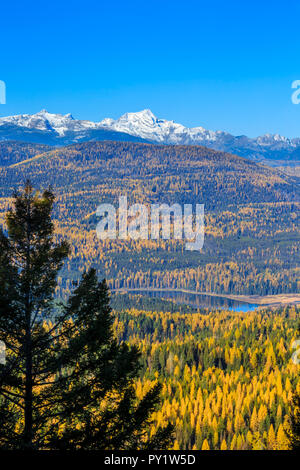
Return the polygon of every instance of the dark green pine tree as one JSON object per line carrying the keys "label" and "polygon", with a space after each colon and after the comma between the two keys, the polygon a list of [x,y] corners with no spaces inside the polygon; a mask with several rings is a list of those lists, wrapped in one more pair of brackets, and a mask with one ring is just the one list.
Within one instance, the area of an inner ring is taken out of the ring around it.
{"label": "dark green pine tree", "polygon": [[27,183],[24,192],[14,194],[14,206],[6,215],[7,232],[0,231],[0,340],[6,345],[6,362],[0,366],[0,449],[166,449],[171,441],[172,429],[170,425],[149,437],[151,415],[160,402],[160,388],[157,384],[139,401],[135,395],[134,382],[139,370],[139,353],[136,347],[129,347],[126,343],[118,344],[112,332],[113,319],[109,302],[109,294],[105,281],[98,282],[95,270],[91,269],[83,277],[66,304],[57,305],[54,301],[57,275],[69,253],[68,243],[55,241],[51,213],[55,197],[49,189],[41,194],[33,192],[31,185]]}

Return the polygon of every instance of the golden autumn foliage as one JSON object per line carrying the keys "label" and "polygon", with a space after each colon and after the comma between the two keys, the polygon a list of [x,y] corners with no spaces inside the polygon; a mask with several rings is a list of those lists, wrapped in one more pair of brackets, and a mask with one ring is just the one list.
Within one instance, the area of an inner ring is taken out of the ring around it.
{"label": "golden autumn foliage", "polygon": [[162,393],[163,401],[159,411],[155,413],[156,426],[163,424],[170,420],[175,424],[176,438],[174,449],[202,449],[243,450],[248,449],[261,450],[265,449],[276,450],[289,449],[289,443],[284,430],[288,419],[289,405],[294,387],[299,381],[299,367],[291,359],[292,351],[291,346],[297,334],[296,330],[299,311],[294,307],[277,310],[261,310],[245,313],[221,311],[208,314],[188,314],[161,312],[150,312],[133,309],[115,313],[115,322],[114,327],[120,340],[126,339],[140,346],[143,356],[141,377],[136,384],[137,395],[141,397],[156,379],[163,383]]}

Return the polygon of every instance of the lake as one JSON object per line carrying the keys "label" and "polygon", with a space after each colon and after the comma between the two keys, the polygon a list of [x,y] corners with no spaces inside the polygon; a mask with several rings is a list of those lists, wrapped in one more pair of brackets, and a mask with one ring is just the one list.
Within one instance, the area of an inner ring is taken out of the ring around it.
{"label": "lake", "polygon": [[219,296],[214,296],[197,293],[188,293],[177,291],[157,290],[153,291],[153,290],[128,289],[127,292],[133,294],[137,294],[150,297],[151,298],[160,298],[166,300],[171,300],[179,304],[185,304],[195,308],[200,308],[223,309],[240,312],[254,311],[258,306],[258,304],[252,304]]}

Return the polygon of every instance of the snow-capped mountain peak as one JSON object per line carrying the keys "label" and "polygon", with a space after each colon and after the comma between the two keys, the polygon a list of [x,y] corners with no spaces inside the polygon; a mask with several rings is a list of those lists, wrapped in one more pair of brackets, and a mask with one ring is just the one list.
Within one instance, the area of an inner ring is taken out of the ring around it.
{"label": "snow-capped mountain peak", "polygon": [[215,140],[216,133],[212,131],[206,131],[203,127],[189,128],[177,123],[163,119],[158,119],[149,108],[135,113],[131,112],[123,115],[118,119],[114,120],[106,118],[98,124],[103,126],[120,132],[124,132],[150,140],[161,143],[174,144],[189,144],[197,143],[197,140],[202,142],[208,138]]}
{"label": "snow-capped mountain peak", "polygon": [[300,139],[289,139],[278,134],[266,134],[254,139],[243,136],[236,137],[226,132],[208,130],[201,126],[190,128],[170,120],[157,118],[149,108],[138,112],[127,112],[117,119],[106,118],[99,122],[74,119],[71,114],[53,114],[44,109],[34,114],[25,114],[0,118],[0,140],[13,139],[15,134],[20,141],[24,132],[30,133],[38,131],[39,135],[45,135],[44,142],[49,135],[52,143],[63,144],[101,138],[120,140],[126,140],[126,136],[139,140],[162,144],[185,145],[201,145],[218,150],[226,151],[255,159],[273,158],[280,159],[300,148]]}
{"label": "snow-capped mountain peak", "polygon": [[150,122],[155,123],[157,120],[156,116],[154,115],[150,109],[144,109],[144,110],[137,112],[130,112],[126,113],[119,118],[119,121],[131,121]]}
{"label": "snow-capped mountain peak", "polygon": [[41,131],[48,131],[56,133],[60,136],[64,136],[69,131],[80,131],[83,129],[90,129],[97,127],[95,123],[88,121],[75,120],[69,112],[67,115],[50,113],[44,109],[32,115],[26,114],[18,115],[0,118],[0,125],[13,125],[30,129],[35,129]]}

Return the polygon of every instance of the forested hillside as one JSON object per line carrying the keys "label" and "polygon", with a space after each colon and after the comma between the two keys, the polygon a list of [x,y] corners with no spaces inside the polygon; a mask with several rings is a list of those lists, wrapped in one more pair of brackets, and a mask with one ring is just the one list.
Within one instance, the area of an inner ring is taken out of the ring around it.
{"label": "forested hillside", "polygon": [[[6,144],[1,147],[0,188],[0,223],[5,226],[4,215],[12,203],[11,192],[29,178],[37,189],[52,185],[56,196],[54,215],[57,239],[70,241],[70,256],[59,274],[56,296],[66,299],[74,289],[73,281],[93,265],[111,288],[134,287],[186,288],[204,292],[262,295],[300,292],[300,259],[300,196],[298,179],[236,156],[199,147],[180,147],[110,142],[98,142],[74,145],[53,150],[32,145]],[[155,414],[150,435],[167,422],[174,423],[176,431],[174,449],[287,449],[289,444],[284,430],[287,426],[291,396],[299,378],[299,366],[292,361],[293,342],[297,337],[299,310],[296,306],[243,313],[207,309],[201,312],[186,306],[178,307],[170,301],[152,301],[128,295],[114,297],[114,331],[119,341],[127,341],[138,345],[142,353],[142,367],[135,387],[138,398],[142,398],[155,382],[161,381],[163,404]],[[185,240],[98,240],[95,230],[98,219],[95,214],[98,204],[110,202],[118,204],[119,195],[127,195],[129,203],[205,203],[205,241],[201,252],[185,251]]]}
{"label": "forested hillside", "polygon": [[284,430],[288,425],[288,416],[292,392],[299,380],[299,366],[292,361],[292,343],[297,337],[296,327],[300,312],[294,306],[276,311],[263,310],[259,312],[239,313],[217,311],[208,315],[192,314],[150,312],[134,309],[116,313],[115,330],[119,338],[139,345],[143,353],[143,366],[140,378],[136,385],[138,396],[142,396],[156,380],[163,384],[163,405],[155,415],[154,431],[158,426],[171,420],[176,426],[176,439],[173,449],[216,450],[285,450],[289,448],[289,443]]}
{"label": "forested hillside", "polygon": [[[300,193],[298,179],[236,156],[195,146],[166,146],[113,142],[89,142],[70,146],[41,153],[40,146],[29,146],[29,150],[14,143],[5,145],[5,166],[0,167],[0,209],[2,214],[9,207],[11,191],[29,177],[35,187],[45,187],[50,184],[57,195],[55,210],[58,236],[70,239],[72,250],[69,261],[61,275],[59,296],[68,294],[73,279],[88,266],[96,266],[100,274],[106,277],[111,287],[157,287],[188,288],[209,292],[263,295],[299,291],[299,207]],[[98,221],[94,211],[101,202],[112,202],[117,205],[119,195],[128,195],[128,203],[205,203],[205,242],[201,253],[185,251],[184,241],[166,240],[132,241],[108,240],[102,243],[96,238],[95,228]],[[8,166],[9,152],[12,160]]]}
{"label": "forested hillside", "polygon": [[18,184],[21,178],[29,177],[35,185],[51,184],[59,192],[86,190],[104,184],[109,188],[128,193],[132,200],[144,194],[143,201],[154,202],[161,199],[179,202],[204,202],[208,209],[215,209],[233,204],[282,201],[299,199],[300,191],[296,183],[297,179],[234,155],[214,151],[204,147],[190,146],[157,146],[153,145],[112,142],[89,142],[51,151],[15,165],[1,171],[1,185],[3,192],[7,192],[7,185]]}
{"label": "forested hillside", "polygon": [[44,153],[52,149],[46,145],[41,145],[29,143],[20,142],[12,141],[7,142],[5,141],[0,142],[0,165],[5,167],[23,161],[36,155]]}

